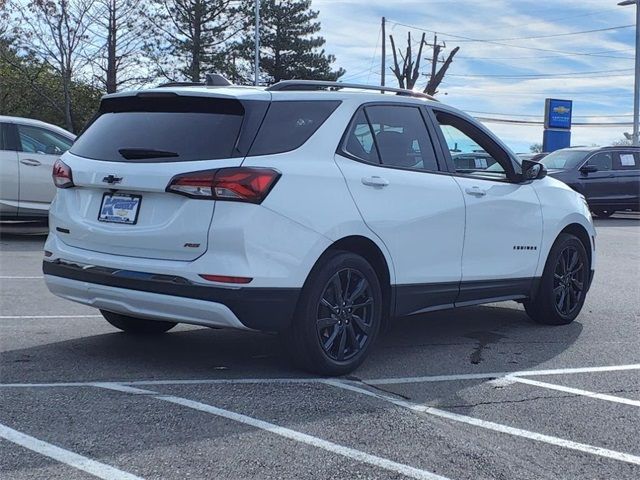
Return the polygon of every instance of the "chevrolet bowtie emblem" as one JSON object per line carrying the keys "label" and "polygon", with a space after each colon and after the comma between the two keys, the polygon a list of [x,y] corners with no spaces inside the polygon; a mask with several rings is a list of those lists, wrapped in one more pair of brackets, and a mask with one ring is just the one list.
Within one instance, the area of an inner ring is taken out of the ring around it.
{"label": "chevrolet bowtie emblem", "polygon": [[123,178],[122,177],[118,177],[110,174],[111,175],[105,176],[102,180],[102,182],[110,184],[116,184],[122,182]]}

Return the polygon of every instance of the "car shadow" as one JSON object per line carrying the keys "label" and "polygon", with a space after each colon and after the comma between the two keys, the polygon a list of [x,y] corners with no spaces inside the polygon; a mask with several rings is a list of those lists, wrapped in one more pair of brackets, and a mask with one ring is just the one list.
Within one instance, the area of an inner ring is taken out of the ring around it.
{"label": "car shadow", "polygon": [[[310,376],[292,367],[279,336],[266,334],[181,326],[163,335],[138,336],[117,332],[88,336],[1,353],[3,383],[140,380],[281,377],[305,377]],[[359,378],[369,378],[514,370],[533,367],[548,361],[564,351],[576,340],[582,328],[579,321],[564,327],[549,327],[535,324],[517,307],[482,306],[421,315],[394,320],[391,327],[382,332],[369,358],[353,375]],[[533,350],[527,347],[532,343],[537,345]]]}

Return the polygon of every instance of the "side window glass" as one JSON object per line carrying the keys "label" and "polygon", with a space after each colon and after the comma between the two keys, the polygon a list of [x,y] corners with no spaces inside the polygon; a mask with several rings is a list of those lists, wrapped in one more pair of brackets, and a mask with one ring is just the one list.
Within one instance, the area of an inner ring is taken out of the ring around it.
{"label": "side window glass", "polygon": [[364,109],[370,122],[381,163],[384,165],[433,171],[437,171],[438,167],[432,142],[425,123],[419,108],[399,106],[371,106]]}
{"label": "side window glass", "polygon": [[8,150],[7,141],[5,138],[6,133],[5,132],[6,128],[4,124],[0,123],[0,151],[4,150]]}
{"label": "side window glass", "polygon": [[595,155],[588,161],[588,165],[597,167],[599,171],[605,171],[612,170],[613,166],[612,155],[610,152],[603,152]]}
{"label": "side window glass", "polygon": [[616,169],[625,170],[638,169],[640,168],[639,157],[640,159],[640,154],[636,153],[628,152],[622,152],[618,154],[618,160],[619,160],[616,164]]}
{"label": "side window glass", "polygon": [[495,179],[506,179],[506,173],[503,163],[510,161],[507,154],[487,136],[480,130],[467,121],[449,113],[441,112],[435,112],[438,123],[445,140],[457,173],[480,176],[484,178]]}
{"label": "side window glass", "polygon": [[22,125],[17,125],[19,138],[22,151],[30,153],[60,155],[68,150],[72,146],[72,141],[58,134],[44,128]]}
{"label": "side window glass", "polygon": [[305,143],[329,117],[341,103],[337,101],[277,101],[270,104],[267,114],[252,146],[249,155],[254,156],[282,153],[297,149]]}
{"label": "side window glass", "polygon": [[362,108],[354,118],[351,124],[345,139],[345,143],[343,147],[346,152],[355,157],[368,162],[379,163],[378,153],[375,145],[372,131]]}

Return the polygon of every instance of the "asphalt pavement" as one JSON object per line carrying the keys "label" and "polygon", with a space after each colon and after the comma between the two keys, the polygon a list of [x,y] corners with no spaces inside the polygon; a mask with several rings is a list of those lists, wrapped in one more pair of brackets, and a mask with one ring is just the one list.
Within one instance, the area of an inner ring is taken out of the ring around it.
{"label": "asphalt pavement", "polygon": [[164,335],[141,338],[120,333],[104,321],[95,310],[54,297],[46,290],[41,271],[43,228],[36,226],[0,225],[0,479],[406,479],[639,479],[640,471],[640,214],[619,214],[607,220],[596,220],[598,261],[595,280],[581,316],[569,326],[551,327],[534,324],[514,302],[428,314],[399,320],[383,336],[364,365],[347,378],[321,379],[297,371],[289,365],[276,336],[181,326]]}

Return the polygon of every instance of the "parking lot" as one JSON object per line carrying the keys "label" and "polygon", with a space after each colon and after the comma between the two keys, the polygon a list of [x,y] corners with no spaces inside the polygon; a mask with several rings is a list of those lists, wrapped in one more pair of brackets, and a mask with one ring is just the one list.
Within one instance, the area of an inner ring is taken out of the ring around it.
{"label": "parking lot", "polygon": [[205,478],[234,479],[260,478],[577,479],[640,479],[640,350],[640,215],[622,214],[596,222],[598,259],[595,281],[582,314],[570,326],[552,327],[533,324],[516,302],[435,313],[399,320],[383,335],[371,357],[350,377],[335,379],[312,378],[290,367],[275,336],[182,326],[161,336],[141,338],[119,333],[102,320],[97,311],[50,295],[40,273],[44,236],[36,229],[6,228],[1,237],[0,278],[2,293],[0,321],[0,477],[4,479],[46,478],[163,479]]}

